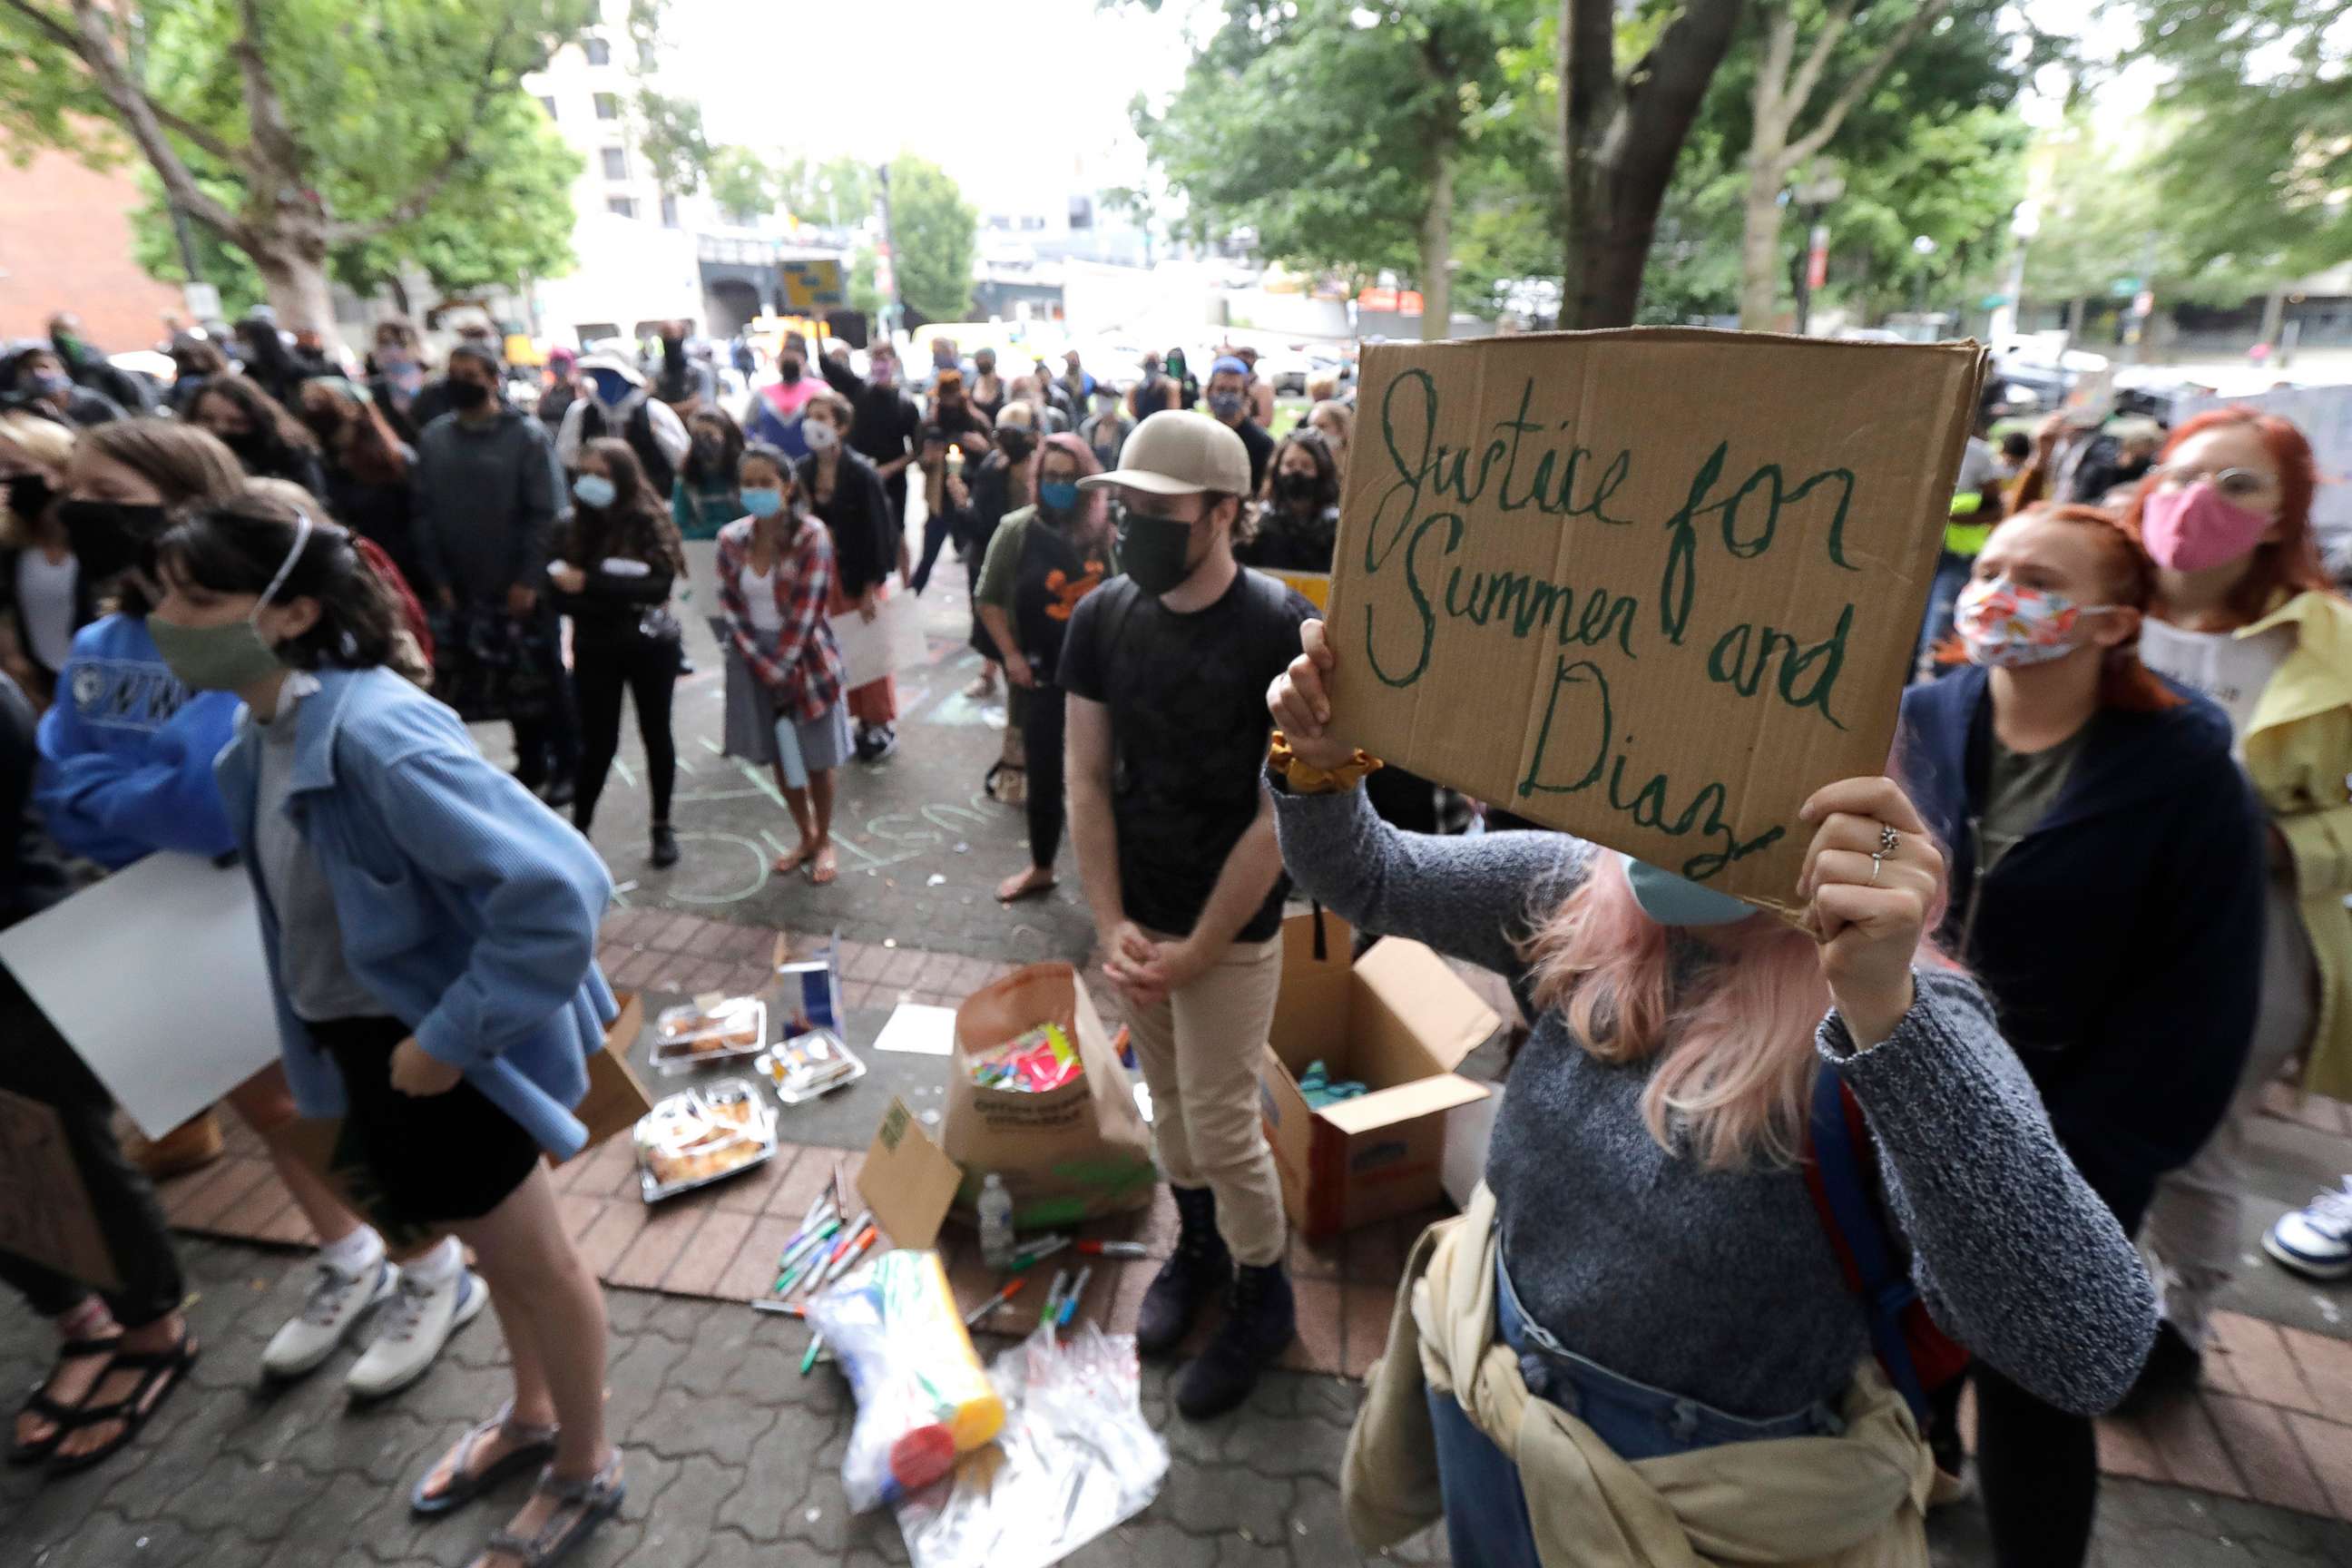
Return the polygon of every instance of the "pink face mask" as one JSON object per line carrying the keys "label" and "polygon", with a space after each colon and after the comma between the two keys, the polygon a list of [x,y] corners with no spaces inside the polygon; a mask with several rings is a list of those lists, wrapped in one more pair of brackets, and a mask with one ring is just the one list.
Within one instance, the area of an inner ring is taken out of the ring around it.
{"label": "pink face mask", "polygon": [[2233,563],[2248,555],[2273,520],[2226,499],[2211,482],[2202,480],[2184,488],[2148,494],[2144,506],[2142,533],[2147,552],[2161,567],[2186,572],[2202,571]]}

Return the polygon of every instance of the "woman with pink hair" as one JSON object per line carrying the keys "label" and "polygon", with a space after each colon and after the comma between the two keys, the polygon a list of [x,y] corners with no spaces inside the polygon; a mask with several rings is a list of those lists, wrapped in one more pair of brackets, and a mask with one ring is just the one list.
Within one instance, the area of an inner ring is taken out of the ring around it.
{"label": "woman with pink hair", "polygon": [[1103,471],[1090,447],[1074,434],[1049,435],[1031,459],[1034,504],[1007,515],[991,540],[974,595],[979,616],[1003,658],[1008,680],[1025,699],[1021,721],[1027,767],[1026,807],[1032,864],[1001,882],[996,894],[1005,903],[1045,893],[1055,887],[1054,866],[1065,819],[1063,776],[1065,701],[1055,670],[1072,613],[1084,597],[1118,571],[1103,492],[1081,492],[1077,480]]}
{"label": "woman with pink hair", "polygon": [[[1360,1545],[1385,1545],[1442,1510],[1462,1568],[1637,1559],[1586,1546],[1638,1542],[1640,1561],[1925,1562],[1924,1508],[1932,1478],[1908,1320],[1896,1351],[1841,1259],[1891,1255],[1940,1329],[2052,1403],[2085,1413],[2108,1407],[2129,1387],[2154,1332],[2153,1287],[2123,1230],[2069,1161],[1981,990],[1940,957],[1927,935],[1947,904],[1945,858],[1911,799],[1889,778],[1849,778],[1817,792],[1800,814],[1813,837],[1793,895],[1802,921],[1786,922],[1695,879],[1553,832],[1429,837],[1381,824],[1360,784],[1377,763],[1331,731],[1329,695],[1358,678],[1311,620],[1299,656],[1268,693],[1277,728],[1271,773],[1284,859],[1300,890],[1369,930],[1407,937],[1531,984],[1533,1030],[1512,1063],[1480,1188],[1467,1215],[1423,1238],[1350,1448],[1344,1502]],[[1855,1209],[1885,1212],[1878,1226],[1824,1225],[1832,1140],[1852,1150],[1860,1113],[1879,1180],[1847,1184]]]}

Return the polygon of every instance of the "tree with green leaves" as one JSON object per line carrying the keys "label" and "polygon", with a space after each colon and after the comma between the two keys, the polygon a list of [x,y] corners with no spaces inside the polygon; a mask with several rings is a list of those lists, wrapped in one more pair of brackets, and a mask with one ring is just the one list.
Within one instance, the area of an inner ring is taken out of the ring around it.
{"label": "tree with green leaves", "polygon": [[1223,21],[1190,64],[1184,84],[1161,114],[1138,108],[1137,128],[1187,210],[1183,227],[1202,240],[1247,229],[1265,258],[1360,281],[1385,270],[1406,276],[1424,296],[1423,335],[1446,335],[1457,262],[1457,222],[1467,213],[1480,246],[1506,250],[1532,232],[1538,251],[1549,232],[1542,204],[1521,184],[1509,203],[1483,202],[1478,195],[1545,163],[1544,148],[1514,116],[1512,99],[1537,73],[1508,68],[1544,11],[1538,0],[1226,0]]}
{"label": "tree with green leaves", "polygon": [[710,150],[703,167],[710,195],[725,214],[737,222],[749,223],[775,211],[784,201],[782,171],[769,158],[754,149],[739,145],[723,145]]}
{"label": "tree with green leaves", "polygon": [[971,300],[977,213],[945,171],[921,158],[903,154],[887,165],[883,176],[890,216],[893,268],[898,297],[909,310],[930,321],[960,321],[967,315]]}
{"label": "tree with green leaves", "polygon": [[856,227],[873,213],[877,187],[872,168],[849,157],[836,157],[819,164],[798,157],[782,166],[780,180],[782,207],[802,223]]}
{"label": "tree with green leaves", "polygon": [[706,183],[714,152],[706,133],[699,102],[667,93],[641,82],[634,100],[638,151],[647,161],[663,193],[682,196],[700,190]]}
{"label": "tree with green leaves", "polygon": [[1858,16],[1859,0],[1759,0],[1755,13],[1760,38],[1753,87],[1742,256],[1741,323],[1753,331],[1774,326],[1783,274],[1780,237],[1783,205],[1791,178],[1827,147],[1848,118],[1903,56],[1949,12],[1952,0],[1917,0],[1875,5]]}
{"label": "tree with green leaves", "polygon": [[119,157],[126,136],[181,215],[247,258],[285,325],[333,331],[328,268],[336,253],[421,230],[436,209],[478,203],[500,175],[484,153],[512,154],[520,80],[591,19],[590,0],[381,0],[362,9],[331,0],[0,0],[0,134],[14,145],[58,148],[98,160]]}

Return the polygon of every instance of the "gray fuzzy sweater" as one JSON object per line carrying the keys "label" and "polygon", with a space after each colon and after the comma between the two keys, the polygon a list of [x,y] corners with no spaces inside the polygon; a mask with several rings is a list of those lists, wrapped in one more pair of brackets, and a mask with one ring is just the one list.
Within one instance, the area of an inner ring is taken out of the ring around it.
{"label": "gray fuzzy sweater", "polygon": [[[1570,1349],[1621,1374],[1748,1418],[1765,1418],[1837,1400],[1869,1349],[1865,1315],[1845,1285],[1801,1172],[1790,1166],[1714,1172],[1659,1146],[1643,1125],[1639,1104],[1653,1062],[1607,1066],[1587,1053],[1556,1008],[1543,1011],[1510,1071],[1487,1162],[1507,1268],[1527,1311]],[[1914,1277],[1936,1321],[1979,1357],[2056,1406],[2086,1413],[2112,1407],[2134,1382],[2156,1331],[2154,1290],[2136,1249],[2058,1146],[2035,1091],[1971,981],[1923,972],[1914,1006],[1888,1040],[1859,1054],[1834,1011],[1818,1027],[1817,1048],[1843,1069],[1875,1135],[1891,1214],[1912,1250]],[[1378,821],[1360,791],[1277,800],[1282,855],[1300,889],[1365,929],[1406,937],[1509,976],[1523,969],[1517,943],[1574,888],[1589,852],[1570,837],[1535,832],[1443,838],[1403,833]]]}

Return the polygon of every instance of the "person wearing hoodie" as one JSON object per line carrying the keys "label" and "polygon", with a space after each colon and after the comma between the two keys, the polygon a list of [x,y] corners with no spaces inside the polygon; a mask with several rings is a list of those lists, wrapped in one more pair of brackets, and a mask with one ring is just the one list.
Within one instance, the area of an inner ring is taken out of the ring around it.
{"label": "person wearing hoodie", "polygon": [[[2179,428],[2124,514],[2156,562],[2158,595],[2140,641],[2149,665],[2221,706],[2267,821],[2267,917],[2253,1042],[2227,1120],[2194,1160],[2163,1180],[2142,1243],[2161,1266],[2165,1322],[2143,1384],[2151,1396],[2189,1390],[2198,1379],[2214,1299],[2237,1271],[2243,1194],[2250,1185],[2246,1138],[2263,1090],[2300,1053],[2306,1087],[2334,1098],[2352,1097],[2352,924],[2343,904],[2352,884],[2340,847],[2352,834],[2345,782],[2352,773],[2352,610],[2322,568],[2311,516],[2318,474],[2311,442],[2288,420],[2241,406],[2202,413]],[[2282,1217],[2263,1237],[2272,1260],[2305,1278],[2330,1281],[2352,1273],[2352,1196],[2337,1192]]]}
{"label": "person wearing hoodie", "polygon": [[79,318],[68,311],[53,315],[47,323],[49,342],[74,384],[109,398],[131,416],[156,413],[155,395],[145,378],[113,365],[104,353],[83,337]]}
{"label": "person wearing hoodie", "polygon": [[500,361],[486,351],[462,344],[449,353],[447,381],[457,408],[425,427],[414,472],[414,536],[418,562],[442,610],[474,616],[504,615],[525,626],[528,649],[553,689],[545,711],[512,718],[519,779],[561,809],[572,801],[579,746],[561,658],[559,621],[543,593],[550,537],[564,489],[549,437],[539,421],[506,405],[499,396]]}
{"label": "person wearing hoodie", "polygon": [[648,483],[662,499],[669,498],[693,444],[685,422],[624,356],[595,353],[581,361],[579,371],[589,390],[588,395],[575,399],[564,412],[555,436],[555,453],[565,472],[576,471],[583,443],[608,436],[625,440],[637,458]]}
{"label": "person wearing hoodie", "polygon": [[[142,563],[171,509],[236,500],[247,487],[232,454],[202,430],[178,421],[150,418],[115,422],[77,440],[59,514],[81,567],[121,607],[77,635],[57,702],[41,720],[35,798],[58,845],[111,871],[160,849],[218,858],[235,848],[235,835],[213,773],[214,761],[233,736],[238,702],[233,692],[189,689],[163,659],[147,620],[161,589]],[[302,1311],[280,1328],[263,1352],[264,1373],[278,1381],[304,1376],[330,1360],[376,1307],[373,1340],[347,1373],[347,1387],[364,1397],[386,1394],[425,1374],[450,1333],[479,1307],[459,1249],[446,1244],[394,1262],[382,1236],[332,1194],[290,1144],[295,1100],[282,1069],[272,1067],[233,1091],[227,1103],[261,1138],[276,1172],[319,1237],[318,1276]],[[147,1147],[147,1169],[159,1175],[222,1142],[210,1113]]]}
{"label": "person wearing hoodie", "polygon": [[[2039,1090],[2060,1144],[2127,1236],[2138,1228],[2163,1176],[2190,1162],[2221,1120],[2235,1094],[2256,1017],[2266,899],[2261,819],[2221,710],[2152,674],[2135,650],[2158,589],[2155,565],[2112,518],[2084,507],[2032,509],[1993,530],[1956,603],[1955,672],[1906,691],[1895,756],[1929,831],[1947,851],[1953,893],[1938,941],[1983,985],[2007,1040]],[[2097,1498],[2096,1447],[2088,1417],[2048,1400],[2017,1375],[2030,1369],[1978,1364],[1979,1468],[1997,1564],[2079,1565],[2087,1548]]]}

